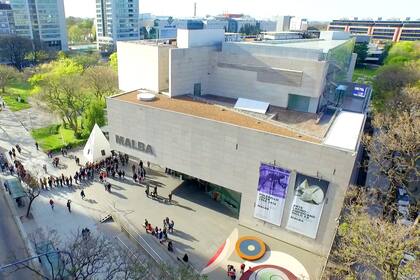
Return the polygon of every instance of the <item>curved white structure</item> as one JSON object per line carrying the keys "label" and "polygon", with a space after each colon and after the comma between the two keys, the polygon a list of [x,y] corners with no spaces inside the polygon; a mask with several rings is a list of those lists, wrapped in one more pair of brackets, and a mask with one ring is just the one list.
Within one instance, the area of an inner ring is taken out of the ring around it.
{"label": "curved white structure", "polygon": [[137,95],[137,99],[141,101],[151,101],[155,99],[156,98],[155,94],[149,92],[144,90],[139,90]]}

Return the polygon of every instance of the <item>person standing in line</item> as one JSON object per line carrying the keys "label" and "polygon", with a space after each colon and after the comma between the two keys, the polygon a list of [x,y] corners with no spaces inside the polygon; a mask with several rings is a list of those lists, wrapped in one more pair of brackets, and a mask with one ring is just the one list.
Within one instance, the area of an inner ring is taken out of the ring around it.
{"label": "person standing in line", "polygon": [[80,194],[83,201],[85,197],[85,195],[84,190],[83,191],[82,189]]}
{"label": "person standing in line", "polygon": [[51,207],[52,210],[54,210],[54,202],[51,198],[49,202],[49,203]]}
{"label": "person standing in line", "polygon": [[67,203],[67,207],[69,212],[71,213],[71,200],[68,200]]}

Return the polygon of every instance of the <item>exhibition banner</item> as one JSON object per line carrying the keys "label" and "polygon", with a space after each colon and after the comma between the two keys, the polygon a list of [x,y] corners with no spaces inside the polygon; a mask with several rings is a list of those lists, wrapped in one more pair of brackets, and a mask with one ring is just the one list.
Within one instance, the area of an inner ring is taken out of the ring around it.
{"label": "exhibition banner", "polygon": [[290,171],[283,169],[279,167],[265,164],[261,164],[259,172],[259,179],[257,197],[254,213],[254,217],[276,225],[280,226],[284,208],[290,175]]}
{"label": "exhibition banner", "polygon": [[290,230],[314,239],[316,238],[317,233],[324,205],[329,182],[301,174],[298,173],[296,177],[294,198],[288,221],[286,228]]}

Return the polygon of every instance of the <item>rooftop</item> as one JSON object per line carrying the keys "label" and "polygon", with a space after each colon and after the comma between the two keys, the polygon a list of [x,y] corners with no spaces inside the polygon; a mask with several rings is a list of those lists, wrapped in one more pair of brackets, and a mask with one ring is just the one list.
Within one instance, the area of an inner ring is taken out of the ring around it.
{"label": "rooftop", "polygon": [[282,48],[289,48],[320,51],[324,53],[328,53],[328,51],[337,47],[347,42],[349,40],[331,40],[309,39],[299,39],[297,40],[275,40],[255,42],[238,42],[235,44],[244,44],[267,45],[271,45]]}
{"label": "rooftop", "polygon": [[137,99],[138,91],[132,91],[111,97],[113,99],[131,103],[142,106],[151,107],[180,113],[230,124],[256,130],[316,143],[322,143],[323,140],[332,122],[332,114],[325,114],[323,118],[318,122],[316,114],[304,113],[292,111],[273,106],[270,106],[269,110],[266,115],[241,111],[233,108],[235,100],[219,96],[205,95],[198,99],[187,95],[174,98],[169,98],[162,94],[157,94],[156,99],[152,101],[141,101]]}

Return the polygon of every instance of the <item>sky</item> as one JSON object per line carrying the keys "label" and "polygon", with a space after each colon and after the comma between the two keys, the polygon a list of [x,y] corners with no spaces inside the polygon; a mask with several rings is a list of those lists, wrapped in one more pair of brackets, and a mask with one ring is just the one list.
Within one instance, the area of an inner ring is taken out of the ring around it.
{"label": "sky", "polygon": [[[260,19],[269,18],[278,15],[290,15],[307,18],[311,20],[323,20],[328,21],[332,19],[349,18],[355,17],[376,19],[378,17],[383,17],[383,19],[394,18],[399,18],[404,19],[407,17],[414,19],[420,19],[420,0],[309,0],[140,0],[140,13],[151,13],[155,15],[164,15],[176,17],[188,17],[193,16],[193,3],[197,1],[197,15],[200,16],[220,14],[224,12],[235,13],[243,13]],[[66,13],[66,16],[87,17],[95,17],[95,0],[64,0]]]}

